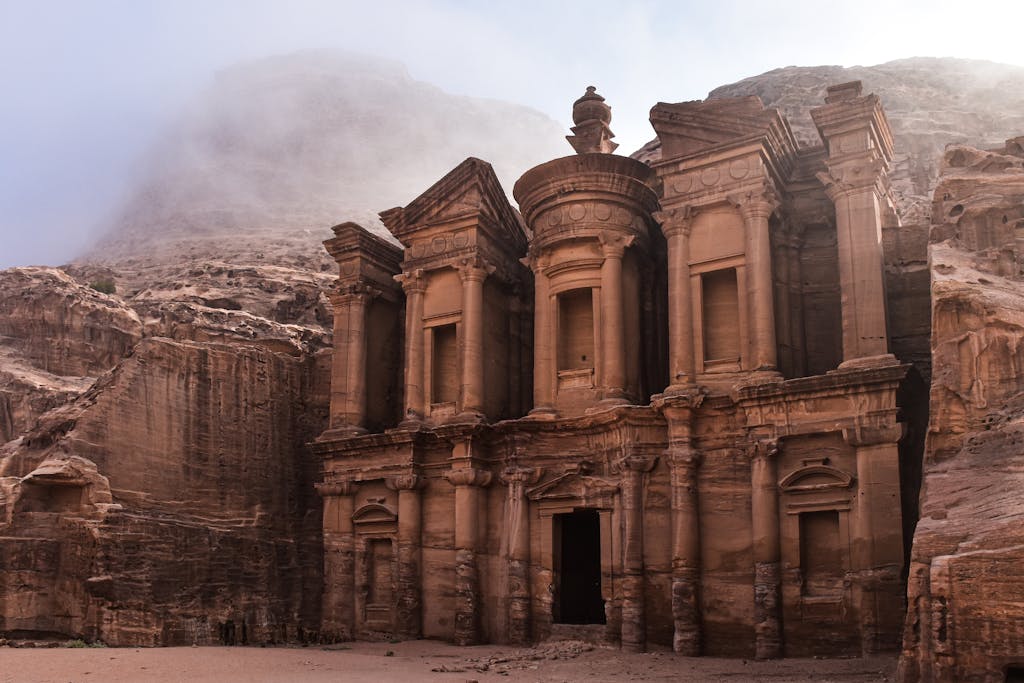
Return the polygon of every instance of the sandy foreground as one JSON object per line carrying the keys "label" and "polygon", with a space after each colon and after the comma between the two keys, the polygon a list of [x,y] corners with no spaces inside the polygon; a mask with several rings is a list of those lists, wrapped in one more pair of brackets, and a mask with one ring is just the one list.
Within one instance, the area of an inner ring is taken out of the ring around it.
{"label": "sandy foreground", "polygon": [[434,641],[421,640],[395,643],[356,643],[324,647],[288,648],[231,647],[127,648],[62,648],[28,649],[0,648],[0,683],[108,683],[162,681],[212,682],[342,681],[349,682],[424,681],[430,683],[458,683],[513,680],[542,682],[583,681],[681,681],[860,682],[893,680],[895,657],[832,660],[792,659],[764,662],[711,658],[681,658],[666,650],[633,655],[572,641],[549,643],[526,649],[501,646],[458,647]]}

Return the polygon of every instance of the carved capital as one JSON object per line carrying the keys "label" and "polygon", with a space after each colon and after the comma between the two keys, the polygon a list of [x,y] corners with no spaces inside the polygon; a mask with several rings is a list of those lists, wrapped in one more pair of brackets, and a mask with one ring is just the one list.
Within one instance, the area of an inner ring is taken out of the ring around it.
{"label": "carved capital", "polygon": [[481,282],[485,280],[487,276],[495,272],[496,267],[481,256],[476,255],[469,257],[463,258],[458,261],[457,267],[460,278],[464,283],[472,281]]}
{"label": "carved capital", "polygon": [[887,425],[857,425],[853,427],[843,429],[843,438],[851,447],[864,447],[888,444],[895,444],[903,437],[903,423],[898,423]]}
{"label": "carved capital", "polygon": [[425,271],[421,269],[417,269],[412,271],[405,271],[394,276],[395,281],[399,283],[407,295],[417,293],[421,294],[425,291],[426,285],[426,278]]}
{"label": "carved capital", "polygon": [[328,292],[328,296],[333,305],[341,305],[353,303],[366,303],[370,300],[382,295],[383,291],[364,280],[356,280],[352,281],[338,281]]}
{"label": "carved capital", "polygon": [[426,479],[420,475],[414,474],[407,474],[390,477],[385,481],[386,485],[389,489],[398,491],[407,490],[416,490],[424,488],[426,484]]}
{"label": "carved capital", "polygon": [[655,466],[658,459],[657,455],[638,453],[629,453],[616,462],[616,469],[621,472],[632,472],[643,473],[650,472]]}
{"label": "carved capital", "polygon": [[492,482],[492,472],[471,467],[449,470],[444,477],[454,486],[463,486],[486,487]]}
{"label": "carved capital", "polygon": [[752,461],[764,459],[765,460],[776,459],[780,451],[779,444],[777,439],[765,439],[756,441],[749,446],[749,453]]}
{"label": "carved capital", "polygon": [[611,258],[622,259],[626,249],[634,243],[635,239],[635,235],[625,235],[619,232],[613,231],[601,231],[598,235],[602,247],[602,251],[605,258]]}
{"label": "carved capital", "polygon": [[747,223],[760,220],[766,221],[779,208],[780,203],[771,187],[767,184],[762,187],[748,191],[732,194],[727,197],[729,202],[738,209]]}
{"label": "carved capital", "polygon": [[826,193],[833,202],[846,195],[875,188],[882,194],[886,193],[884,186],[884,173],[887,167],[885,161],[876,155],[870,157],[829,164],[827,171],[819,172],[815,174],[818,179],[824,186]]}
{"label": "carved capital", "polygon": [[321,497],[336,496],[350,496],[355,494],[358,487],[357,483],[351,480],[338,480],[329,482],[316,483],[315,488],[317,492]]}
{"label": "carved capital", "polygon": [[673,444],[663,453],[666,461],[672,471],[692,472],[697,470],[703,461],[703,454],[692,446],[688,440],[686,442]]}
{"label": "carved capital", "polygon": [[512,466],[504,469],[501,474],[500,479],[504,484],[512,486],[517,485],[532,485],[538,482],[543,473],[543,468],[537,468]]}
{"label": "carved capital", "polygon": [[691,232],[693,221],[698,212],[697,208],[691,205],[686,205],[682,207],[655,212],[652,216],[660,225],[663,234],[669,239],[679,236],[688,238]]}

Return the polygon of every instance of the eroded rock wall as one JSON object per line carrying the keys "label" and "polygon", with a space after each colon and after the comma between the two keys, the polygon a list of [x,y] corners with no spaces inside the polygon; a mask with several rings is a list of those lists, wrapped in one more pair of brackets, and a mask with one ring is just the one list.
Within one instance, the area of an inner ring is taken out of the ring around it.
{"label": "eroded rock wall", "polygon": [[935,194],[930,245],[933,373],[920,519],[914,537],[908,591],[909,606],[900,671],[903,681],[1004,681],[1006,666],[1024,666],[1024,574],[1024,508],[1020,493],[1024,480],[1024,207],[1024,156],[1019,139],[1009,141],[1001,151],[985,152],[962,146],[950,146],[945,155],[944,172]]}
{"label": "eroded rock wall", "polygon": [[[277,353],[263,348],[151,339],[142,340],[130,357],[66,409],[48,415],[34,432],[6,447],[0,467],[3,476],[0,559],[7,581],[0,586],[0,631],[28,633],[49,632],[124,645],[203,644],[282,641],[315,637],[319,622],[319,589],[321,580],[320,507],[313,486],[319,471],[304,445],[326,426],[326,359],[321,356]],[[47,471],[66,469],[73,459],[103,474],[109,501],[95,500],[101,492],[70,475],[47,475]]]}

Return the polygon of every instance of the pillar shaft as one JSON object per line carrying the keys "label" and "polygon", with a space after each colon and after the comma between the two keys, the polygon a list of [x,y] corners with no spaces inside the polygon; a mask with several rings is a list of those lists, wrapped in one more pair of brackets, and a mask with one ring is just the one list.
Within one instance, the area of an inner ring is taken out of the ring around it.
{"label": "pillar shaft", "polygon": [[755,196],[743,199],[739,205],[745,224],[745,241],[747,272],[747,298],[749,333],[749,362],[743,363],[746,370],[775,370],[777,366],[777,350],[774,311],[774,304],[769,222],[774,206],[767,198]]}
{"label": "pillar shaft", "polygon": [[842,294],[843,361],[848,361],[860,358],[888,354],[881,226],[881,202],[874,183],[867,186],[861,185],[854,187],[834,185],[829,188],[836,210],[840,285]]}
{"label": "pillar shaft", "polygon": [[535,267],[535,312],[534,335],[534,405],[532,413],[549,413],[554,411],[555,387],[554,313],[549,288],[549,279],[541,267]]}
{"label": "pillar shaft", "polygon": [[700,529],[698,487],[699,458],[687,442],[671,445],[668,455],[671,470],[672,554],[672,608],[674,624],[673,648],[675,652],[688,656],[699,656],[701,646],[700,581]]}
{"label": "pillar shaft", "polygon": [[323,499],[324,561],[322,632],[328,639],[349,640],[355,637],[355,613],[356,573],[354,528],[352,520],[355,486],[351,481],[316,485]]}
{"label": "pillar shaft", "polygon": [[459,272],[463,283],[462,332],[463,336],[462,355],[461,412],[482,415],[484,411],[484,294],[483,287],[487,272],[485,268],[471,263],[460,268]]}
{"label": "pillar shaft", "polygon": [[632,242],[634,238],[615,234],[603,233],[602,238],[602,249],[604,258],[601,268],[601,303],[603,351],[602,356],[602,377],[604,388],[602,398],[617,402],[624,402],[626,395],[626,360],[623,291],[622,262],[625,250]]}
{"label": "pillar shaft", "polygon": [[526,486],[537,481],[541,471],[533,468],[509,468],[503,474],[503,479],[508,485],[508,494],[505,520],[508,537],[508,641],[514,644],[528,644],[531,640],[531,599],[529,566],[530,562],[530,526],[528,501],[526,497]]}
{"label": "pillar shaft", "polygon": [[780,542],[777,477],[777,446],[772,443],[756,443],[752,466],[752,517],[755,582],[755,652],[758,659],[776,658],[782,656]]}
{"label": "pillar shaft", "polygon": [[332,363],[331,392],[331,429],[362,428],[366,415],[366,368],[367,358],[366,313],[370,298],[365,286],[354,284],[345,286],[345,291],[332,295],[334,306],[334,336],[335,350]]}
{"label": "pillar shaft", "polygon": [[424,413],[424,359],[423,336],[423,312],[424,284],[422,274],[408,274],[402,283],[406,293],[405,366],[405,421],[422,420]]}
{"label": "pillar shaft", "polygon": [[482,487],[490,483],[491,473],[471,468],[452,469],[446,476],[455,487],[455,538],[456,564],[454,634],[454,643],[461,645],[473,645],[481,642],[480,620],[483,607],[480,591],[479,569],[477,559],[480,525]]}
{"label": "pillar shaft", "polygon": [[398,587],[396,630],[399,635],[412,638],[420,637],[422,633],[422,582],[421,559],[422,506],[420,488],[423,480],[417,475],[405,475],[389,479],[389,486],[398,491],[398,523],[397,544],[398,566],[397,589]]}
{"label": "pillar shaft", "polygon": [[623,564],[624,574],[622,584],[621,644],[624,650],[639,652],[646,648],[646,631],[644,587],[643,534],[643,474],[653,468],[654,460],[648,457],[637,455],[625,456],[621,463],[622,477],[622,503],[624,518]]}
{"label": "pillar shaft", "polygon": [[693,384],[696,378],[693,334],[692,289],[689,262],[689,216],[686,211],[677,209],[663,212],[657,216],[662,222],[662,229],[667,241],[668,277],[670,387],[680,387]]}

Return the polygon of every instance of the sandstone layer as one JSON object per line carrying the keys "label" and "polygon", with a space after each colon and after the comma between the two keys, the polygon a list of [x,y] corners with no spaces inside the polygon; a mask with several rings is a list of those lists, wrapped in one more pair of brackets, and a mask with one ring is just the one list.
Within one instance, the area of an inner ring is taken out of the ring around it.
{"label": "sandstone layer", "polygon": [[915,533],[908,591],[909,604],[900,674],[903,681],[1008,681],[1008,667],[1018,675],[1024,663],[1024,605],[1020,600],[1024,579],[1024,509],[1020,497],[1024,464],[1024,297],[1024,154],[1019,137],[997,151],[985,152],[965,146],[952,146],[945,152],[943,177],[935,193],[931,238],[933,374],[920,520]]}

